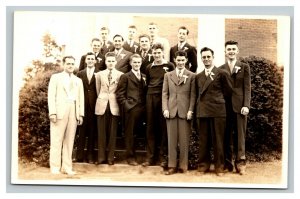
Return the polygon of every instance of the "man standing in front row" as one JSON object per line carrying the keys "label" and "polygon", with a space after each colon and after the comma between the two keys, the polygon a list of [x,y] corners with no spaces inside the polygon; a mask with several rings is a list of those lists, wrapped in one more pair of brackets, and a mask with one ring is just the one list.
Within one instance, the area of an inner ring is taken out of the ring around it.
{"label": "man standing in front row", "polygon": [[231,171],[233,170],[233,152],[234,150],[235,160],[234,165],[236,170],[240,175],[244,175],[246,167],[245,144],[246,131],[247,123],[247,116],[249,112],[250,107],[251,93],[251,82],[250,67],[246,64],[237,61],[237,56],[239,52],[238,46],[238,42],[234,41],[227,41],[225,44],[225,54],[227,61],[224,65],[220,66],[220,69],[224,69],[228,71],[231,75],[231,79],[233,87],[232,96],[226,100],[227,116],[227,121],[225,137],[225,169]]}
{"label": "man standing in front row", "polygon": [[176,70],[172,71],[165,74],[164,79],[162,94],[162,108],[163,114],[166,119],[167,124],[168,142],[168,155],[169,159],[168,166],[168,170],[164,173],[168,176],[177,172],[177,147],[179,144],[179,167],[178,172],[185,173],[188,169],[188,159],[189,139],[191,132],[191,119],[193,118],[193,114],[196,96],[195,85],[195,74],[185,69],[185,65],[187,61],[187,56],[186,52],[182,51],[178,51],[175,55]]}
{"label": "man standing in front row", "polygon": [[213,62],[214,58],[214,52],[211,48],[203,47],[200,52],[202,61],[204,63],[205,69],[200,73],[196,75],[196,83],[197,101],[196,106],[197,130],[199,134],[199,163],[198,170],[201,174],[209,171],[211,162],[211,155],[210,153],[211,147],[213,148],[215,172],[220,177],[224,172],[224,137],[226,121],[226,114],[225,97],[231,95],[232,86],[229,73],[226,71],[215,67]]}
{"label": "man standing in front row", "polygon": [[123,109],[125,120],[125,136],[126,156],[128,164],[133,166],[137,165],[136,159],[134,139],[134,134],[137,133],[137,128],[142,122],[144,118],[145,108],[145,104],[146,98],[145,100],[146,90],[146,79],[144,74],[141,74],[140,69],[142,62],[142,57],[138,54],[133,54],[130,58],[130,64],[132,68],[128,73],[123,74],[120,78],[116,92],[117,99],[120,105]]}
{"label": "man standing in front row", "polygon": [[74,175],[75,173],[72,169],[72,153],[77,125],[82,125],[84,114],[84,94],[82,80],[74,75],[73,73],[75,66],[75,58],[71,56],[65,56],[63,60],[64,71],[60,73],[52,75],[49,83],[48,94],[48,103],[50,122],[50,169],[52,174],[59,174],[61,171],[69,175]]}

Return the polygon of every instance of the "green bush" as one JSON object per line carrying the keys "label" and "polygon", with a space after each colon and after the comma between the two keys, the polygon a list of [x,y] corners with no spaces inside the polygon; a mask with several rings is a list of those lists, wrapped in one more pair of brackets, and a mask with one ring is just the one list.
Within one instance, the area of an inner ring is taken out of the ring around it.
{"label": "green bush", "polygon": [[36,162],[38,164],[43,166],[47,166],[49,157],[50,135],[50,123],[48,113],[48,107],[47,98],[48,86],[50,78],[53,73],[57,71],[57,67],[52,67],[52,69],[44,71],[39,72],[33,77],[28,81],[25,84],[21,89],[19,95],[19,137],[18,139],[19,145],[18,149],[19,157],[25,160]]}

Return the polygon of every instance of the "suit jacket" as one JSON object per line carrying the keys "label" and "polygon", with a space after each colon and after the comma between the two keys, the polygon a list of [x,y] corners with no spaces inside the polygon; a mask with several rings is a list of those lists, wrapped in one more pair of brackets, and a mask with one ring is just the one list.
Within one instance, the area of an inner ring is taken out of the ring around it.
{"label": "suit jacket", "polygon": [[[182,50],[184,50],[187,54],[188,60],[186,64],[186,68],[191,71],[195,73],[196,73],[198,65],[197,62],[197,51],[195,47],[190,45],[191,44],[185,43]],[[179,49],[177,44],[171,48],[170,53],[170,61],[175,64],[174,58],[175,60],[175,54]]]}
{"label": "suit jacket", "polygon": [[201,73],[196,75],[196,89],[197,93],[196,112],[196,117],[226,117],[225,97],[231,94],[232,90],[232,86],[230,78],[230,74],[226,71],[218,68],[216,68],[215,65],[211,71],[211,76],[206,77],[204,69]]}
{"label": "suit jacket", "polygon": [[125,41],[123,45],[123,48],[128,51],[132,53],[138,53],[139,47],[139,43],[138,43],[134,41],[132,46],[129,46],[131,45],[127,42],[129,41]]}
{"label": "suit jacket", "polygon": [[66,72],[62,72],[60,73],[54,74],[52,75],[49,83],[48,92],[48,103],[49,115],[56,115],[58,119],[62,119],[66,111],[67,104],[70,99],[74,100],[75,101],[75,105],[76,117],[78,121],[80,116],[84,117],[84,94],[82,80],[74,75],[72,73],[71,78],[73,88],[71,90],[69,89],[70,81],[67,73]]}
{"label": "suit jacket", "polygon": [[135,107],[136,105],[141,104],[145,104],[146,89],[146,76],[143,74],[141,74],[141,80],[138,80],[138,79],[132,71],[129,72],[124,74],[123,74],[120,79],[116,92],[118,103],[123,106],[125,111],[127,111]]}
{"label": "suit jacket", "polygon": [[242,106],[243,107],[248,107],[250,110],[251,90],[251,80],[250,67],[246,64],[242,63],[239,61],[237,61],[234,67],[233,72],[231,75],[230,69],[228,63],[223,64],[225,65],[220,66],[220,68],[225,70],[228,71],[231,76],[232,83],[233,89],[231,99],[233,111],[240,114]]}
{"label": "suit jacket", "polygon": [[[86,116],[88,110],[93,110],[93,114],[94,112],[97,96],[96,87],[95,76],[93,75],[90,82],[89,81],[87,75],[87,68],[85,68],[85,69],[78,72],[77,75],[82,81],[83,82],[84,92],[85,110]],[[100,71],[96,68],[95,67],[94,73],[96,73]]]}
{"label": "suit jacket", "polygon": [[[99,72],[99,70],[103,70],[106,69],[105,62],[105,58],[101,53],[97,53],[99,54],[96,57],[96,62],[95,67]],[[86,56],[87,55],[83,55],[81,58],[79,67],[79,71],[80,71],[86,68],[87,66],[85,62]]]}
{"label": "suit jacket", "polygon": [[109,86],[108,75],[109,71],[107,68],[106,70],[95,73],[97,95],[98,95],[96,102],[95,111],[96,116],[97,115],[102,115],[104,114],[107,107],[108,102],[109,104],[111,113],[115,116],[119,116],[120,112],[116,97],[116,91],[117,87],[120,77],[123,73],[115,69],[112,70],[112,78],[111,83]]}
{"label": "suit jacket", "polygon": [[107,52],[111,52],[114,51],[114,46],[112,42],[111,41],[107,41],[105,45],[104,43],[101,48],[100,52],[104,57]]}
{"label": "suit jacket", "polygon": [[129,59],[132,54],[132,53],[123,49],[122,50],[116,58],[117,62],[116,66],[114,67],[118,70],[124,73],[126,73],[130,71],[131,69],[131,67],[129,63]]}
{"label": "suit jacket", "polygon": [[186,119],[188,111],[194,111],[195,101],[196,101],[195,80],[195,74],[187,70],[184,70],[183,74],[186,78],[182,77],[179,82],[177,77],[176,70],[172,70],[174,71],[168,72],[164,76],[164,80],[162,94],[162,111],[169,110],[170,118],[174,118],[178,114],[179,118]]}
{"label": "suit jacket", "polygon": [[[149,49],[145,57],[142,57],[142,64],[140,70],[141,72],[145,74],[146,73],[146,69],[149,64],[153,63],[154,59],[153,55],[152,54],[152,49]],[[138,53],[142,56],[142,51],[143,50],[139,49]]]}

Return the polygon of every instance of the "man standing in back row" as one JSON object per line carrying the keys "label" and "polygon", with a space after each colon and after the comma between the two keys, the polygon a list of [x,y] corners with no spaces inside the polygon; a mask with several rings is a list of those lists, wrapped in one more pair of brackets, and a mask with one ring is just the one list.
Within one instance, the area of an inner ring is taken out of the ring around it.
{"label": "man standing in back row", "polygon": [[247,123],[247,116],[249,112],[250,107],[251,93],[251,80],[250,67],[246,64],[237,61],[237,56],[239,52],[238,42],[234,41],[227,41],[225,44],[225,54],[227,61],[224,65],[220,66],[220,69],[224,69],[228,71],[231,75],[231,79],[233,88],[231,97],[227,98],[226,102],[227,116],[227,120],[225,136],[225,170],[233,171],[233,151],[235,156],[234,165],[236,170],[240,175],[244,175],[246,170],[245,142]]}

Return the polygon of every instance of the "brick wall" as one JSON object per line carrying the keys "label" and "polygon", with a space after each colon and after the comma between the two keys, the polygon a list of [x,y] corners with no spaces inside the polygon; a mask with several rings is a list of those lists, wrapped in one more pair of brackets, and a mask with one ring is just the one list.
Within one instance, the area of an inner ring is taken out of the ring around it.
{"label": "brick wall", "polygon": [[244,57],[245,56],[253,55],[265,58],[275,62],[277,61],[277,25],[276,20],[249,19],[225,19],[225,40],[234,40],[239,42],[240,56]]}

